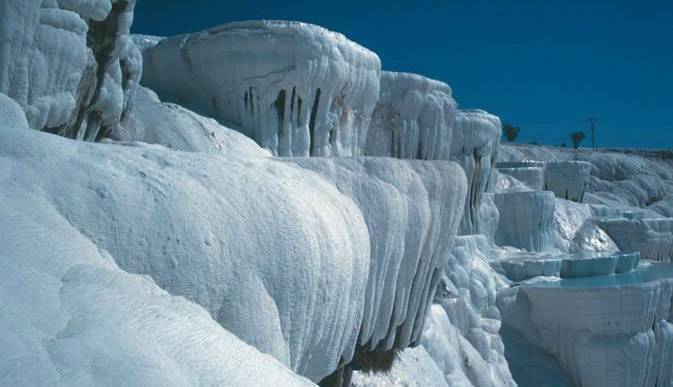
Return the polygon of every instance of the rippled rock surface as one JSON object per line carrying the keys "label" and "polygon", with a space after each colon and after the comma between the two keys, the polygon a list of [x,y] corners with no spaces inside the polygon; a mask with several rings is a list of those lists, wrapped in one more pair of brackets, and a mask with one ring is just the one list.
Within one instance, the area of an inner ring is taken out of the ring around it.
{"label": "rippled rock surface", "polygon": [[464,174],[456,164],[444,161],[399,160],[387,158],[306,158],[290,160],[302,167],[316,172],[333,182],[342,193],[351,198],[361,210],[368,228],[371,242],[371,256],[365,303],[365,311],[358,341],[363,351],[385,351],[393,349],[402,349],[419,344],[426,312],[432,300],[432,296],[455,236],[462,213],[461,205],[466,191]]}
{"label": "rippled rock surface", "polygon": [[343,358],[350,358],[356,345],[364,310],[364,299],[369,269],[370,242],[366,224],[359,208],[327,181],[316,174],[267,157],[226,157],[204,153],[172,151],[162,147],[144,145],[128,146],[82,143],[30,130],[0,130],[0,175],[15,192],[39,192],[46,210],[59,214],[97,248],[107,251],[123,271],[150,276],[155,283],[173,295],[181,296],[202,307],[223,327],[262,352],[270,354],[296,372],[317,381],[334,370]]}

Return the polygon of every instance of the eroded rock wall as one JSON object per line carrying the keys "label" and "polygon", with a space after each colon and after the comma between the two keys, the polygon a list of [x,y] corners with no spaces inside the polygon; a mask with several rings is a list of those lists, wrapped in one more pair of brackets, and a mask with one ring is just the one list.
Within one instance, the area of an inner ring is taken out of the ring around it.
{"label": "eroded rock wall", "polygon": [[154,90],[165,101],[174,102],[217,120],[222,124],[242,132],[277,156],[354,156],[363,155],[370,118],[379,94],[380,61],[377,55],[343,36],[318,26],[296,22],[272,21],[250,21],[227,24],[202,32],[167,38],[144,51],[144,71],[143,84]]}
{"label": "eroded rock wall", "polygon": [[72,0],[6,0],[0,6],[0,91],[16,101],[25,112],[30,127],[77,139],[92,141],[97,140],[116,127],[127,109],[133,88],[140,80],[142,58],[128,34],[133,15],[135,0],[98,0],[94,1]]}
{"label": "eroded rock wall", "polygon": [[367,155],[408,159],[435,160],[448,160],[452,138],[453,127],[457,110],[457,103],[453,100],[451,88],[445,83],[414,74],[383,71],[381,77],[380,95],[370,124],[367,142]]}
{"label": "eroded rock wall", "polygon": [[307,158],[290,160],[294,163],[318,173],[334,183],[339,190],[354,201],[361,210],[368,228],[371,242],[371,257],[362,328],[360,332],[358,343],[366,351],[385,351],[393,349],[401,349],[418,344],[426,313],[457,229],[462,214],[461,205],[465,196],[465,178],[459,167],[453,163],[442,161],[399,160],[387,158]]}

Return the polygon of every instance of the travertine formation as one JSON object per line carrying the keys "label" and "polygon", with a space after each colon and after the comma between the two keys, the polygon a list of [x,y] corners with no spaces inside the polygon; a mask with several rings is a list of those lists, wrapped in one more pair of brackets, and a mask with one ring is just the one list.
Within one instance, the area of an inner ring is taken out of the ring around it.
{"label": "travertine formation", "polygon": [[449,160],[455,120],[457,112],[457,103],[453,100],[451,88],[445,83],[414,74],[383,71],[381,75],[380,95],[369,128],[367,144],[367,155],[426,160]]}
{"label": "travertine formation", "polygon": [[167,38],[144,51],[144,85],[153,89],[164,101],[174,102],[216,119],[222,124],[246,134],[275,155],[284,156],[363,156],[371,114],[378,98],[381,64],[377,55],[343,36],[318,26],[296,22],[272,21],[250,21],[227,24],[202,32]]}
{"label": "travertine formation", "polygon": [[673,300],[673,268],[670,264],[644,265],[636,271],[618,275],[587,278],[576,278],[550,282],[534,282],[501,292],[499,302],[506,324],[521,333],[531,342],[553,355],[576,384],[590,386],[652,386],[669,385],[673,377],[673,350],[673,316],[670,311]]}
{"label": "travertine formation", "polygon": [[639,251],[644,258],[656,261],[669,262],[673,262],[673,218],[645,219],[636,219],[617,218],[613,219],[602,219],[597,222],[612,238],[622,251]]}
{"label": "travertine formation", "polygon": [[140,79],[142,58],[128,34],[133,15],[135,0],[58,0],[7,0],[0,3],[0,47],[0,91],[16,101],[22,107],[31,128],[50,132],[73,138],[92,141],[102,138],[109,131],[116,128],[128,107],[131,92]]}
{"label": "travertine formation", "polygon": [[[416,74],[383,72],[376,54],[323,27],[296,22],[254,21],[232,23],[200,32],[168,38],[128,34],[135,0],[4,0],[0,2],[0,371],[0,385],[178,385],[295,386],[316,383],[334,387],[398,384],[471,387],[568,385],[669,387],[673,381],[673,266],[639,259],[672,260],[673,157],[666,152],[572,150],[534,146],[499,146],[500,119],[482,110],[459,110],[448,85]],[[145,87],[138,85],[142,66]]]}
{"label": "travertine formation", "polygon": [[513,177],[523,183],[533,191],[541,191],[545,189],[545,162],[525,161],[520,162],[500,162],[496,164],[497,171],[502,174],[505,174]]}
{"label": "travertine formation", "polygon": [[536,252],[543,252],[553,250],[554,194],[547,191],[533,191],[529,192],[499,193],[494,195],[494,201],[498,209],[500,217],[498,228],[495,235],[495,243],[502,246],[510,246]]}
{"label": "travertine formation", "polygon": [[460,205],[464,200],[466,189],[464,176],[459,167],[453,163],[442,161],[423,162],[414,160],[400,160],[381,158],[306,158],[291,160],[296,164],[320,174],[335,184],[339,190],[354,201],[361,210],[368,228],[371,241],[371,255],[363,321],[358,344],[370,351],[383,351],[396,348],[401,349],[418,344],[425,316],[435,287],[439,279],[462,214]]}
{"label": "travertine formation", "polygon": [[479,209],[482,199],[483,193],[494,185],[493,173],[498,150],[501,127],[501,123],[499,118],[482,110],[460,110],[457,115],[453,138],[451,146],[450,159],[463,167],[468,178],[468,194],[465,205],[465,209],[461,229],[461,235],[484,234],[486,229],[479,224]]}
{"label": "travertine formation", "polygon": [[221,326],[261,351],[272,355],[293,370],[316,381],[332,372],[340,361],[351,357],[360,331],[369,266],[370,243],[366,224],[358,207],[331,184],[313,173],[266,157],[223,157],[212,154],[177,152],[160,147],[87,144],[32,131],[0,130],[0,170],[10,182],[7,189],[42,192],[52,202],[48,208],[64,217],[97,248],[107,251],[123,271],[150,276],[155,283],[172,294],[182,296],[205,309]]}
{"label": "travertine formation", "polygon": [[592,165],[590,163],[582,161],[556,161],[545,163],[544,185],[544,189],[554,192],[557,197],[576,202],[582,202],[589,182]]}
{"label": "travertine formation", "polygon": [[464,235],[489,233],[488,224],[482,226],[478,223],[483,194],[494,185],[493,171],[501,130],[501,124],[499,118],[482,110],[459,110],[453,98],[451,88],[445,83],[414,74],[391,72],[383,72],[381,78],[381,89],[379,99],[369,130],[367,145],[367,155],[426,160],[450,160],[458,163],[465,171],[468,181],[468,190],[460,233]]}
{"label": "travertine formation", "polygon": [[[282,305],[272,309],[272,290],[261,287],[263,278],[239,267],[237,273],[216,268],[233,267],[234,262],[213,261],[220,251],[237,247],[215,234],[218,213],[213,212],[203,224],[188,215],[200,204],[174,200],[184,188],[169,188],[178,182],[165,175],[169,167],[180,170],[178,159],[150,149],[83,144],[31,130],[8,128],[0,124],[0,293],[3,305],[0,320],[0,385],[7,386],[115,386],[131,384],[149,386],[184,385],[309,386],[313,383],[294,374],[283,364],[248,344],[277,353],[293,346],[291,342],[283,344],[282,334],[264,336],[275,341],[260,345],[251,339],[280,326]],[[236,299],[247,316],[246,332],[234,327],[239,337],[217,324],[218,304],[223,305],[221,322],[245,314],[237,308],[230,308]],[[313,305],[331,309],[327,298],[320,296]],[[341,285],[329,286],[345,306]],[[276,275],[283,272],[301,284],[300,277],[280,269]],[[316,343],[322,355],[331,347]],[[203,192],[190,191],[188,196],[203,197]],[[160,284],[172,293],[187,297],[175,297],[156,285]],[[193,227],[197,237],[181,230]],[[335,252],[346,246],[335,242]],[[339,270],[331,270],[329,276],[336,276]],[[190,300],[198,300],[208,311]],[[158,213],[162,221],[153,222]]]}
{"label": "travertine formation", "polygon": [[458,237],[445,267],[445,273],[435,295],[435,302],[427,318],[422,344],[442,371],[448,386],[469,386],[480,387],[503,386],[515,386],[504,356],[504,347],[499,334],[501,319],[500,313],[496,305],[496,294],[506,286],[506,280],[495,272],[489,265],[487,255],[490,247],[486,238],[480,235]]}
{"label": "travertine formation", "polygon": [[135,92],[134,101],[121,124],[108,135],[111,139],[126,143],[133,143],[140,142],[161,145],[174,150],[223,154],[234,157],[239,155],[269,157],[271,153],[261,148],[252,140],[239,132],[232,130],[221,125],[211,118],[207,118],[175,104],[161,102],[154,92],[144,87],[138,87]]}
{"label": "travertine formation", "polygon": [[492,264],[496,268],[512,281],[519,282],[540,276],[565,278],[588,277],[602,276],[625,273],[635,270],[638,266],[640,259],[640,253],[608,253],[576,254],[544,255],[525,253],[514,254],[500,259]]}

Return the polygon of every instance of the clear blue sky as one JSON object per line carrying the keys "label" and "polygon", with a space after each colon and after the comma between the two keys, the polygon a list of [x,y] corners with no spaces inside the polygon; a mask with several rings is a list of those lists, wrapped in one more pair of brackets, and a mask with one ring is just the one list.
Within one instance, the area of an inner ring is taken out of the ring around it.
{"label": "clear blue sky", "polygon": [[536,141],[551,144],[567,143],[570,131],[587,129],[586,117],[598,117],[597,136],[599,146],[673,148],[673,0],[645,1],[541,1],[343,0],[324,1],[232,0],[138,0],[133,31],[139,33],[169,35],[200,30],[235,20],[262,19],[297,20],[317,24],[342,33],[380,55],[385,70],[413,72],[444,81],[451,85],[456,99],[465,108],[483,108],[522,128],[520,142]]}

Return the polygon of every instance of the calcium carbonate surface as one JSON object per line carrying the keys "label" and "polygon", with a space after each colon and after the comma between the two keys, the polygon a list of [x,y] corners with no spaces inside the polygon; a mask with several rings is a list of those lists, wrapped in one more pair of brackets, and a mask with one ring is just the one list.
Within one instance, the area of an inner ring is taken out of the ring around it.
{"label": "calcium carbonate surface", "polygon": [[543,252],[553,250],[554,194],[547,191],[531,192],[499,193],[494,195],[494,200],[500,215],[500,220],[495,236],[495,241],[498,245],[515,247],[532,251]]}
{"label": "calcium carbonate surface", "polygon": [[122,270],[147,275],[172,295],[182,296],[204,308],[222,326],[261,351],[272,355],[293,370],[316,381],[331,373],[342,359],[349,359],[355,347],[364,311],[364,296],[368,277],[370,245],[366,224],[358,207],[327,181],[308,171],[264,157],[230,158],[202,153],[175,152],[161,147],[88,144],[29,130],[3,129],[0,133],[0,175],[18,191],[39,193],[49,205],[48,209],[62,217],[97,248],[108,251]]}
{"label": "calcium carbonate surface", "polygon": [[16,101],[25,112],[27,120],[31,128],[48,131],[69,137],[86,140],[96,140],[117,126],[128,107],[131,98],[129,94],[140,78],[142,59],[128,33],[133,16],[134,0],[58,0],[3,0],[0,6],[0,91]]}
{"label": "calcium carbonate surface", "polygon": [[381,75],[381,84],[378,102],[374,111],[368,134],[366,154],[372,156],[384,156],[408,159],[449,160],[450,151],[457,111],[457,103],[453,100],[451,88],[445,83],[414,74],[384,71]]}
{"label": "calcium carbonate surface", "polygon": [[277,156],[352,156],[363,155],[372,112],[378,99],[381,64],[377,55],[339,34],[314,25],[296,22],[262,20],[230,23],[201,32],[166,38],[143,52],[143,84],[157,92],[163,101],[177,103],[204,115],[217,119],[220,123],[245,134]]}
{"label": "calcium carbonate surface", "polygon": [[387,158],[306,158],[290,160],[305,168],[315,171],[334,183],[341,192],[352,199],[361,210],[368,228],[371,242],[371,256],[363,322],[359,338],[359,344],[369,350],[389,350],[395,348],[404,348],[418,343],[422,330],[425,315],[454,237],[462,214],[460,205],[464,200],[466,190],[464,174],[456,164],[444,161],[399,160]]}
{"label": "calcium carbonate surface", "polygon": [[673,379],[673,318],[671,306],[673,302],[673,267],[669,264],[646,264],[636,270],[623,274],[585,278],[575,278],[549,282],[539,281],[512,288],[499,294],[499,305],[503,313],[504,323],[516,330],[530,342],[554,356],[577,385],[598,386],[669,386]]}
{"label": "calcium carbonate surface", "polygon": [[501,323],[500,313],[496,305],[497,293],[507,286],[507,280],[498,274],[489,266],[487,255],[490,247],[486,237],[479,235],[458,237],[444,271],[444,275],[435,296],[435,302],[427,318],[422,344],[442,371],[449,386],[470,386],[479,387],[502,386],[515,386],[504,356],[504,347],[499,334]]}

